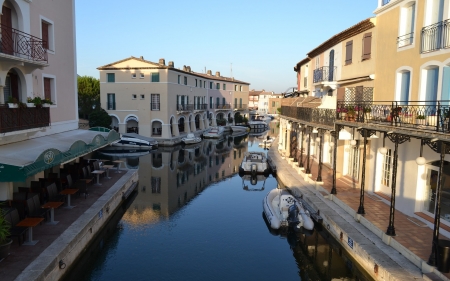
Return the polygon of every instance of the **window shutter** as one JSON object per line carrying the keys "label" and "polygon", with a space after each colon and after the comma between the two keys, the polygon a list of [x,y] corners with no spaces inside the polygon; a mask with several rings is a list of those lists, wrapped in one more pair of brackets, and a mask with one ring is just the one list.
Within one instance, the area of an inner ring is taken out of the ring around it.
{"label": "window shutter", "polygon": [[370,59],[371,55],[371,48],[372,34],[371,32],[369,33],[364,34],[363,41],[363,47],[362,60],[365,60]]}
{"label": "window shutter", "polygon": [[47,99],[51,100],[51,82],[50,78],[44,78],[44,97]]}
{"label": "window shutter", "polygon": [[346,58],[345,62],[346,66],[347,64],[351,64],[352,62],[352,51],[353,41],[351,40],[346,43]]}
{"label": "window shutter", "polygon": [[345,87],[341,87],[337,89],[337,100],[340,101],[344,101],[345,99]]}
{"label": "window shutter", "polygon": [[43,44],[43,48],[48,49],[49,45],[48,39],[49,40],[48,34],[49,36],[48,29],[48,24],[44,22],[43,21],[41,26],[42,32],[42,36]]}

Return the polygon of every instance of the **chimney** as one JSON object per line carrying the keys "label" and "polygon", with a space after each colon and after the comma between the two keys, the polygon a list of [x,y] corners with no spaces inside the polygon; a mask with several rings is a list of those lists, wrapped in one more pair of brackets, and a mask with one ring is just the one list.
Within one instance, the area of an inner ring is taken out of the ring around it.
{"label": "chimney", "polygon": [[183,67],[183,71],[187,71],[187,68],[184,64]]}
{"label": "chimney", "polygon": [[189,66],[187,66],[187,72],[191,72],[191,67]]}
{"label": "chimney", "polygon": [[165,66],[165,59],[164,58],[160,58],[159,61],[159,65],[164,66]]}
{"label": "chimney", "polygon": [[218,77],[220,77],[220,72],[218,71],[217,70],[215,76]]}
{"label": "chimney", "polygon": [[207,75],[211,76],[212,74],[211,70],[207,70]]}
{"label": "chimney", "polygon": [[173,61],[169,61],[168,65],[170,68],[174,68],[174,62]]}
{"label": "chimney", "polygon": [[139,57],[141,58],[139,59],[144,60],[144,57],[142,56]]}

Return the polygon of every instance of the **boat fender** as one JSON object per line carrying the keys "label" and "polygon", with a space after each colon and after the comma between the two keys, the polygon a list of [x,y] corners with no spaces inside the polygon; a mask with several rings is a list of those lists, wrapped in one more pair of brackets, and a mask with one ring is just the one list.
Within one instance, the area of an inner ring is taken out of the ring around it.
{"label": "boat fender", "polygon": [[251,172],[252,176],[256,176],[257,172],[257,165],[255,164],[251,164]]}

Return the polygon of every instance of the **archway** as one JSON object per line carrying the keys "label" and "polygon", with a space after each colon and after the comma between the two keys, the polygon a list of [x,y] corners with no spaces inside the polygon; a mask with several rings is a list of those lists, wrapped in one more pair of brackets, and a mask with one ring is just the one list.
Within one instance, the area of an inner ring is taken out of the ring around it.
{"label": "archway", "polygon": [[138,135],[139,131],[138,127],[139,125],[138,118],[135,116],[130,116],[125,119],[126,126],[126,132],[129,133],[137,133]]}
{"label": "archway", "polygon": [[185,132],[185,117],[180,117],[178,121],[178,129],[179,133],[181,133]]}
{"label": "archway", "polygon": [[22,93],[26,93],[26,85],[25,78],[22,72],[19,69],[13,68],[9,70],[5,79],[5,85],[3,89],[4,101],[5,103],[10,102],[15,102],[13,103],[22,102],[26,102],[26,99]]}
{"label": "archway", "polygon": [[196,130],[199,130],[200,128],[200,115],[197,114],[195,117],[195,126]]}
{"label": "archway", "polygon": [[118,117],[114,115],[110,115],[111,119],[111,126],[110,124],[111,128],[112,128],[118,132],[119,132],[119,121]]}
{"label": "archway", "polygon": [[161,136],[162,132],[162,122],[158,121],[153,121],[152,124],[152,136],[159,136],[157,137]]}

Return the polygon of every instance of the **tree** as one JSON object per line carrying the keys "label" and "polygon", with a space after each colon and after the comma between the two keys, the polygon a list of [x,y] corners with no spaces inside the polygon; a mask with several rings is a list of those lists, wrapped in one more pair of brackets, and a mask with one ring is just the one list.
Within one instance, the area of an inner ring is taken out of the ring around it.
{"label": "tree", "polygon": [[78,98],[79,114],[80,118],[86,118],[96,109],[100,109],[100,84],[99,79],[89,76],[78,76]]}
{"label": "tree", "polygon": [[104,109],[100,108],[91,112],[89,116],[89,125],[91,128],[94,127],[103,127],[111,129],[110,124],[111,126],[111,117]]}

